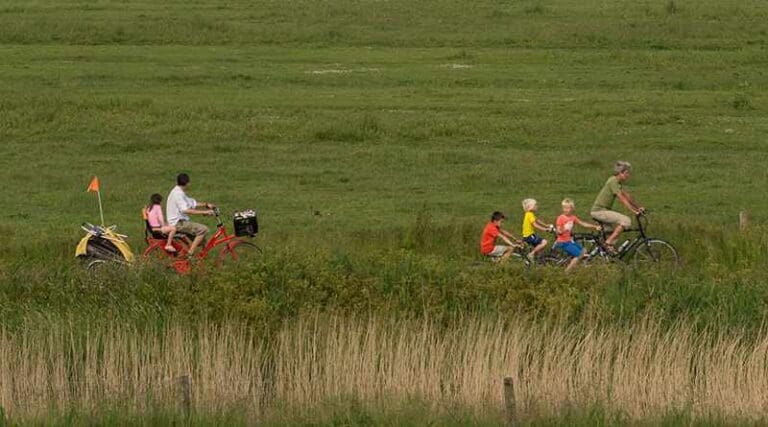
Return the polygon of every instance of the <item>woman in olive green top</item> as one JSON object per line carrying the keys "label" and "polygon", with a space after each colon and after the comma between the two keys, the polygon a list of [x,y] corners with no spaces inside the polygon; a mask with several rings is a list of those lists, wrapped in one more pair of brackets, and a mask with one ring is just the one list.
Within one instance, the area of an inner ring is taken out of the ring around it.
{"label": "woman in olive green top", "polygon": [[641,214],[645,209],[634,201],[628,193],[623,189],[623,184],[629,180],[631,169],[631,163],[623,161],[617,161],[614,166],[614,175],[608,179],[596,198],[591,210],[591,217],[600,222],[613,226],[613,233],[606,239],[606,243],[613,251],[613,245],[623,230],[630,227],[633,221],[627,216],[611,209],[616,198],[629,210],[636,215]]}

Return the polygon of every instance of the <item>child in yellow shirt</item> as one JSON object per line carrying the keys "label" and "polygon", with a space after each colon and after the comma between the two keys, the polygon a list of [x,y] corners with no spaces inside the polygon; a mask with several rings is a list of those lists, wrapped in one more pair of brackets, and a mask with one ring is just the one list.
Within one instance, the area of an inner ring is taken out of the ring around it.
{"label": "child in yellow shirt", "polygon": [[547,240],[536,235],[536,230],[549,231],[553,229],[553,225],[544,223],[538,219],[535,214],[538,208],[538,204],[535,199],[529,198],[522,201],[522,205],[525,212],[522,227],[522,240],[533,248],[528,255],[529,260],[533,261],[538,253],[545,248],[548,242]]}

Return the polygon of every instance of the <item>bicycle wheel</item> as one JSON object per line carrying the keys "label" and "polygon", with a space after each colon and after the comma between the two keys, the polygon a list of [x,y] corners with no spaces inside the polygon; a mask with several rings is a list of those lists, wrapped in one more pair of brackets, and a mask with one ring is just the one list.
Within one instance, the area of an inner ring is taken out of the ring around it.
{"label": "bicycle wheel", "polygon": [[143,253],[143,258],[147,260],[154,262],[161,262],[170,260],[170,255],[161,248],[159,247],[154,247],[149,249]]}
{"label": "bicycle wheel", "polygon": [[179,255],[179,253],[171,253],[164,250],[163,247],[155,246],[147,249],[143,254],[143,259],[153,264],[156,264],[170,266],[179,260],[185,259],[184,257]]}
{"label": "bicycle wheel", "polygon": [[100,259],[90,259],[85,265],[86,270],[90,273],[97,273],[104,270],[108,265],[108,261]]}
{"label": "bicycle wheel", "polygon": [[579,244],[584,248],[586,254],[588,254],[591,258],[600,256],[603,252],[598,241],[596,237],[592,235],[582,235],[580,236],[575,236],[574,241]]}
{"label": "bicycle wheel", "polygon": [[514,262],[521,262],[527,268],[531,268],[531,263],[528,255],[530,252],[529,248],[526,246],[522,248],[517,248],[514,250],[509,258],[511,260]]}
{"label": "bicycle wheel", "polygon": [[258,246],[252,243],[241,240],[234,240],[226,244],[220,251],[219,251],[216,262],[218,266],[224,266],[234,264],[250,264],[256,261],[261,255],[262,251]]}
{"label": "bicycle wheel", "polygon": [[583,235],[574,239],[585,249],[585,253],[589,256],[585,257],[584,263],[603,265],[613,262],[615,259],[607,252],[606,252],[601,243],[599,235],[589,234],[591,235]]}
{"label": "bicycle wheel", "polygon": [[547,254],[537,259],[537,264],[544,266],[549,265],[554,266],[558,266],[558,267],[567,265],[570,259],[569,257],[557,255]]}
{"label": "bicycle wheel", "polygon": [[121,262],[112,260],[107,260],[95,258],[91,258],[84,261],[84,268],[87,273],[92,279],[105,280],[114,277],[121,277],[125,272],[127,265]]}
{"label": "bicycle wheel", "polygon": [[654,239],[649,239],[636,248],[632,257],[632,262],[637,265],[648,264],[653,263],[662,266],[674,267],[678,266],[680,261],[678,253],[672,245],[662,240]]}

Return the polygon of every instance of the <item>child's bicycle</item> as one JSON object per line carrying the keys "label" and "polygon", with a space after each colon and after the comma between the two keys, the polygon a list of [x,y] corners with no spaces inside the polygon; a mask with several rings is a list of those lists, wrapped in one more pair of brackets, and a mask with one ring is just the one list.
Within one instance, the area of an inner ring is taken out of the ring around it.
{"label": "child's bicycle", "polygon": [[625,230],[624,232],[637,233],[635,236],[625,241],[615,250],[611,250],[605,242],[611,230],[606,228],[608,224],[597,221],[602,227],[601,231],[593,233],[574,233],[574,239],[586,249],[588,256],[587,262],[604,261],[622,261],[636,265],[653,263],[662,266],[677,267],[680,262],[680,257],[673,245],[664,240],[647,236],[646,231],[648,224],[648,218],[646,212],[635,216],[637,227]]}
{"label": "child's bicycle", "polygon": [[178,236],[173,240],[172,245],[177,252],[169,252],[165,250],[167,236],[152,230],[145,218],[145,237],[148,247],[143,253],[144,259],[152,259],[170,263],[171,267],[181,274],[189,273],[193,268],[211,255],[216,266],[220,266],[237,263],[243,264],[255,261],[261,254],[261,249],[255,244],[244,239],[241,234],[252,236],[258,231],[255,216],[251,217],[253,226],[244,233],[229,234],[221,218],[221,211],[215,207],[214,214],[217,220],[217,229],[204,246],[195,254],[189,257],[188,250],[190,242],[186,236]]}
{"label": "child's bicycle", "polygon": [[[533,248],[523,241],[523,247],[513,253],[513,257],[518,258],[522,261],[527,268],[538,266],[552,265],[557,266],[565,266],[570,259],[562,250],[554,248],[554,244],[552,243],[537,255],[532,262],[528,256]],[[552,235],[551,241],[554,242],[556,235],[553,229],[548,232]]]}

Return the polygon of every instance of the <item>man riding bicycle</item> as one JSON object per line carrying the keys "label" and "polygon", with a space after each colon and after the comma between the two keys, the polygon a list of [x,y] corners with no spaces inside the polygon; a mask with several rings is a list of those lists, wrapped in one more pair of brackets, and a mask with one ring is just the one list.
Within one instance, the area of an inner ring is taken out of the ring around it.
{"label": "man riding bicycle", "polygon": [[[190,177],[186,173],[182,173],[177,176],[177,184],[168,195],[166,211],[169,224],[176,227],[176,232],[193,237],[193,240],[188,250],[188,256],[192,256],[196,249],[205,238],[209,230],[205,225],[190,221],[189,215],[205,215],[209,216],[214,214],[215,205],[204,202],[198,202],[186,195],[186,191],[190,181]],[[204,206],[207,209],[199,209]]]}
{"label": "man riding bicycle", "polygon": [[599,193],[591,209],[591,214],[592,218],[601,223],[613,226],[613,232],[606,240],[605,245],[613,252],[615,252],[614,244],[623,231],[632,225],[632,220],[627,216],[611,209],[616,198],[629,210],[636,215],[642,214],[645,209],[636,202],[622,186],[629,180],[631,171],[631,163],[624,161],[617,161],[614,166],[614,175],[608,179]]}

